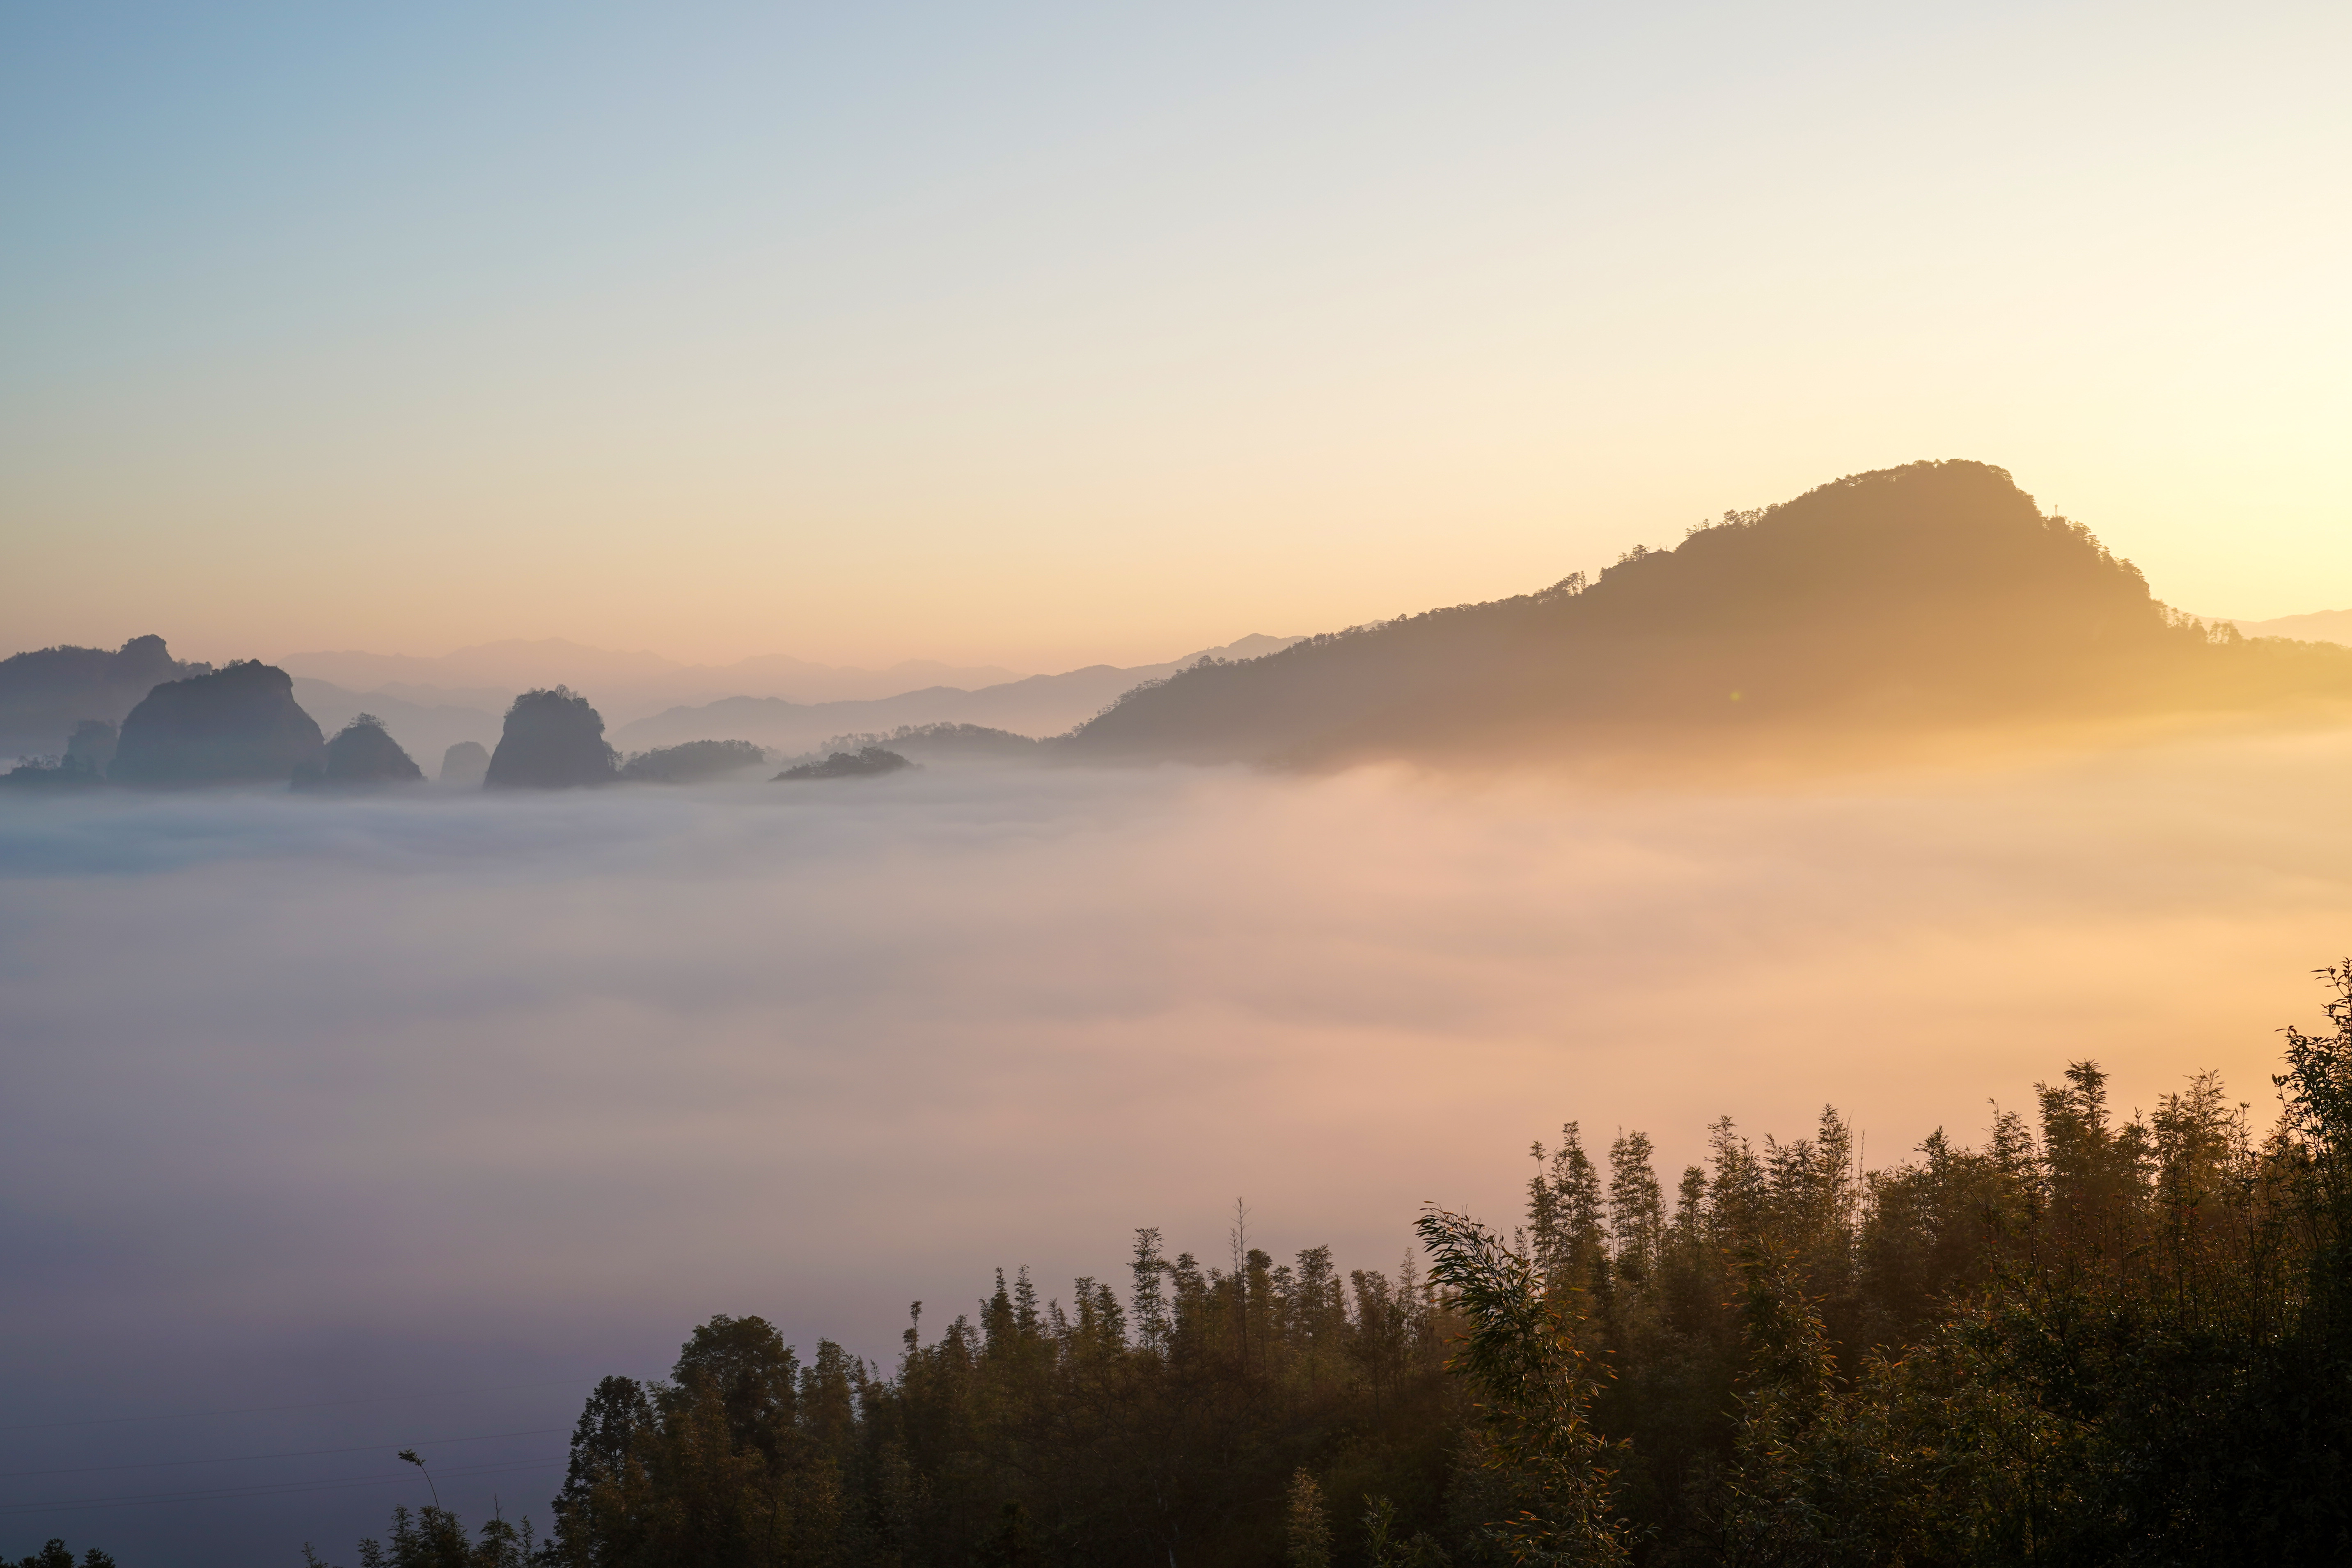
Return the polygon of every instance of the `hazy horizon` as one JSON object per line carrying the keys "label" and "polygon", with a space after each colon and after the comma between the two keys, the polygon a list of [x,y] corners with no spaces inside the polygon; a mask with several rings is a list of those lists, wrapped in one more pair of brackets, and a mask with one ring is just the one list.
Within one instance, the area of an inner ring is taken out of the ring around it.
{"label": "hazy horizon", "polygon": [[[209,642],[186,641],[166,626],[137,625],[117,616],[97,628],[87,627],[7,651],[21,652],[49,646],[115,647],[135,636],[162,635],[180,658],[219,665],[235,659],[257,658],[308,673],[320,660],[343,658],[446,666],[466,657],[556,648],[635,668],[630,673],[719,672],[765,662],[805,666],[813,671],[880,677],[911,667],[949,677],[994,682],[1100,666],[1150,666],[1184,656],[1151,650],[1138,656],[1131,642],[1118,644],[1117,652],[1078,650],[1032,668],[992,664],[983,654],[954,648],[917,653],[876,647],[855,658],[833,658],[802,646],[749,645],[719,656],[698,658],[672,648],[602,643],[593,628],[522,636],[499,634],[494,627],[467,641],[394,646],[272,646],[259,634],[216,630]],[[2291,606],[2255,616],[2218,612],[2191,587],[2168,603],[2211,623],[2237,625],[2251,634],[2352,642],[2352,608],[2290,600]],[[1177,639],[1189,648],[1212,649],[1268,635],[1256,627],[1222,639]],[[1496,599],[1535,590],[1546,583],[1530,582],[1496,591]],[[1401,605],[1394,613],[1410,614],[1429,605]],[[1311,627],[1312,632],[1343,629],[1337,624]]]}
{"label": "hazy horizon", "polygon": [[[325,656],[440,662],[489,650],[555,645],[688,670],[720,670],[767,661],[803,664],[819,670],[882,676],[912,665],[1003,680],[1104,665],[1121,666],[1111,658],[1081,658],[1076,663],[1050,668],[1017,668],[981,664],[976,658],[935,655],[891,657],[887,649],[862,664],[827,660],[796,648],[766,646],[718,661],[700,661],[656,647],[607,646],[587,637],[559,635],[532,637],[491,637],[456,645],[397,649],[380,647],[269,648],[248,646],[257,639],[231,637],[215,647],[187,646],[155,627],[118,636],[66,637],[46,646],[115,647],[134,635],[164,635],[175,656],[216,665],[238,658],[256,658],[289,667]],[[2177,606],[2212,623],[2238,625],[2251,635],[2272,635],[2352,642],[2352,610],[2330,605],[2282,611],[2262,617],[2205,613],[2193,599]],[[1222,641],[1197,639],[1186,646],[1211,649],[1266,634],[1260,628]],[[1171,655],[1128,659],[1131,667],[1168,662]],[[8,652],[32,651],[30,645]]]}

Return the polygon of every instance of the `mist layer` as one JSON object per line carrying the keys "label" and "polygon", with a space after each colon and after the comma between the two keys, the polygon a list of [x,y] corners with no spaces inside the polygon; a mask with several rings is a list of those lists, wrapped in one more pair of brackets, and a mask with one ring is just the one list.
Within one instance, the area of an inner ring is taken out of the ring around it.
{"label": "mist layer", "polygon": [[[2126,1108],[2209,1066],[2262,1103],[2280,1023],[2311,1021],[2310,970],[2352,944],[2352,830],[2338,807],[2352,737],[2303,735],[1769,793],[1601,793],[1533,780],[1474,786],[1370,769],[1304,781],[1213,770],[919,773],[845,786],[740,786],[320,802],[269,793],[34,802],[0,813],[0,980],[9,999],[0,1082],[0,1308],[16,1325],[0,1365],[24,1424],[544,1384],[551,1391],[341,1415],[0,1433],[12,1472],[64,1452],[92,1464],[425,1436],[564,1425],[595,1373],[658,1371],[690,1322],[725,1310],[886,1356],[914,1299],[944,1321],[1004,1267],[1030,1263],[1045,1284],[1118,1269],[1130,1226],[1162,1226],[1171,1246],[1217,1251],[1236,1194],[1273,1251],[1330,1241],[1353,1264],[1392,1264],[1424,1198],[1507,1217],[1527,1143],[1568,1121],[1650,1131],[1669,1167],[1696,1155],[1706,1121],[1727,1111],[1752,1131],[1801,1131],[1834,1100],[1885,1164],[1939,1124],[1968,1132],[2076,1058],[2102,1059]],[[364,1489],[103,1512],[0,1514],[0,1537],[202,1541],[225,1563],[358,1535],[393,1498]],[[556,1436],[505,1444],[523,1470],[454,1483],[453,1507],[545,1506]],[[5,1482],[9,1502],[118,1495],[100,1476]]]}

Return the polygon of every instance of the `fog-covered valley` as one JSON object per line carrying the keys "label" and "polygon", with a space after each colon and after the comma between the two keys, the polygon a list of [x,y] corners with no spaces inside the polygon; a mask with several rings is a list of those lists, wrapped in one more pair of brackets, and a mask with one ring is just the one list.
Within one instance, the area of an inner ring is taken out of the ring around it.
{"label": "fog-covered valley", "polygon": [[[992,1268],[1032,1265],[1045,1291],[1119,1271],[1134,1226],[1219,1256],[1236,1194],[1276,1255],[1328,1241],[1350,1266],[1393,1268],[1425,1198],[1509,1216],[1530,1142],[1567,1121],[1649,1131],[1668,1173],[1700,1155],[1705,1123],[1728,1112],[1752,1131],[1800,1132],[1834,1098],[1885,1165],[1940,1124],[1968,1135],[2075,1058],[2101,1058],[2128,1107],[2217,1067],[2241,1098],[2267,1102],[2279,1025],[2311,1018],[2307,970],[2337,955],[2352,909],[2352,835],[2339,806],[2352,735],[2308,731],[1750,790],[1596,791],[1536,773],[1479,784],[1389,768],[1298,779],[1223,769],[933,769],[839,784],[311,799],[273,789],[20,798],[0,812],[0,948],[13,1047],[0,1068],[11,1417],[0,1450],[11,1473],[203,1458],[203,1467],[15,1476],[5,1505],[356,1479],[355,1486],[108,1510],[103,1533],[125,1559],[221,1563],[282,1560],[303,1537],[346,1543],[383,1518],[386,1442],[530,1433],[448,1449],[442,1497],[471,1518],[545,1509],[581,1393],[602,1372],[658,1373],[688,1324],[719,1311],[766,1315],[805,1349],[822,1335],[887,1363],[910,1300],[926,1301],[926,1336],[988,1290]],[[362,1456],[240,1466],[223,1458],[341,1447]]]}

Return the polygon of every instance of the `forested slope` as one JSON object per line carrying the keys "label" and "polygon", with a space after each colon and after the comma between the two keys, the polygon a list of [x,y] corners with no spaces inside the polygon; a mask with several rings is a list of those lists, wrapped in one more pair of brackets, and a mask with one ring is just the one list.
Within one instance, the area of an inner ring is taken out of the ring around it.
{"label": "forested slope", "polygon": [[2352,649],[2242,637],[2168,611],[2131,564],[2112,556],[2084,527],[2042,513],[2000,468],[1952,460],[1851,476],[1771,509],[1728,515],[1668,551],[1635,551],[1587,584],[1580,574],[1538,593],[1318,637],[1255,661],[1201,665],[1129,694],[1061,744],[1066,754],[1090,758],[1321,761],[1387,754],[1477,757],[1686,738],[1780,737],[2053,721],[2177,710],[2235,710],[2292,700],[2352,700]]}
{"label": "forested slope", "polygon": [[667,1382],[606,1378],[582,1413],[546,1542],[495,1520],[473,1542],[451,1514],[403,1515],[360,1563],[418,1568],[911,1568],[1054,1563],[1070,1568],[1421,1568],[1528,1563],[1724,1565],[2298,1564],[2352,1559],[2352,971],[2330,970],[2329,1035],[2286,1034],[2282,1125],[2265,1137],[2210,1074],[2126,1121],[2111,1113],[2100,1069],[2081,1060],[2037,1089],[2038,1123],[2001,1112],[1976,1148],[1937,1131],[1904,1163],[1865,1170],[1845,1121],[1826,1108],[1808,1137],[1755,1143],[1725,1119],[1711,1129],[1709,1160],[1664,1182],[1637,1131],[1589,1152],[1574,1125],[1538,1158],[1517,1236],[1433,1208],[1419,1222],[1430,1271],[1341,1271],[1322,1247],[1277,1263],[1236,1230],[1223,1268],[1162,1251],[1158,1231],[1137,1232],[1125,1289],[1084,1278],[1054,1300],[1003,1275],[969,1313],[915,1312],[895,1368],[876,1368],[823,1341],[805,1361],[762,1319],[718,1317],[693,1331]]}

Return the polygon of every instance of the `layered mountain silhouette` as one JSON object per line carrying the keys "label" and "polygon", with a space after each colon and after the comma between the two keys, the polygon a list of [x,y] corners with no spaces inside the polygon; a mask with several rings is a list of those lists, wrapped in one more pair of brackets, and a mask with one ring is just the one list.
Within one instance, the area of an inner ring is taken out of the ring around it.
{"label": "layered mountain silhouette", "polygon": [[436,782],[446,787],[472,789],[480,787],[487,773],[490,760],[489,750],[475,741],[463,741],[446,748]]}
{"label": "layered mountain silhouette", "polygon": [[[823,766],[876,746],[921,760],[1338,763],[1362,758],[1411,757],[1473,763],[1562,752],[1654,753],[1695,742],[1874,744],[1907,734],[2352,702],[2352,647],[2261,636],[2172,612],[2082,526],[2043,512],[2000,468],[1956,459],[1849,476],[1786,502],[1694,530],[1674,549],[1633,551],[1606,571],[1507,600],[1446,608],[1301,640],[1255,637],[1167,667],[1091,668],[971,689],[935,687],[874,700],[810,703],[750,696],[674,709],[624,727],[615,737],[640,754],[635,776],[682,779],[742,765],[765,745]],[[145,785],[285,780],[307,763],[318,777],[414,778],[415,766],[392,732],[443,755],[444,782],[551,788],[612,781],[620,772],[597,708],[564,686],[528,690],[497,726],[488,708],[386,700],[251,661],[214,672],[178,661],[152,636],[113,650],[58,647],[0,661],[0,719],[55,762],[22,770],[29,788],[110,780]],[[2352,636],[2352,611],[2245,625],[2311,637]],[[572,645],[511,643],[468,653],[551,660],[581,654]],[[331,756],[310,713],[343,727]]]}
{"label": "layered mountain silhouette", "polygon": [[150,635],[131,638],[116,650],[64,645],[0,658],[0,755],[60,753],[84,721],[118,725],[157,684],[208,672],[210,665],[180,661],[171,657],[163,637]]}
{"label": "layered mountain silhouette", "polygon": [[488,696],[472,704],[414,701],[379,691],[360,692],[298,674],[292,679],[296,699],[330,733],[343,728],[363,713],[373,715],[413,757],[422,759],[443,754],[449,746],[468,741],[482,745],[486,755],[501,732],[501,713],[520,687]]}
{"label": "layered mountain silhouette", "polygon": [[493,706],[517,689],[549,688],[560,682],[591,693],[605,710],[630,719],[670,707],[738,695],[775,697],[805,703],[879,699],[917,689],[945,685],[973,688],[1020,679],[1023,672],[992,666],[952,666],[931,660],[907,660],[879,670],[829,666],[772,654],[720,666],[695,666],[641,651],[614,650],[557,638],[511,639],[477,645],[430,658],[343,650],[289,654],[278,661],[298,677],[428,705]]}
{"label": "layered mountain silhouette", "polygon": [[[835,737],[947,723],[977,724],[1033,736],[1057,734],[1082,721],[1137,684],[1168,676],[1202,655],[1140,667],[1091,666],[1071,671],[965,686],[935,684],[893,689],[886,695],[815,700],[776,694],[771,683],[812,689],[885,686],[888,680],[926,675],[971,678],[1004,674],[991,668],[958,668],[908,660],[882,671],[830,670],[845,679],[833,688],[784,682],[784,675],[831,668],[778,657],[699,668],[565,642],[488,644],[434,660],[355,654],[302,656],[341,679],[323,679],[293,666],[296,698],[328,731],[338,729],[363,711],[374,713],[415,756],[431,756],[466,740],[493,746],[501,731],[500,714],[517,689],[565,685],[586,695],[611,723],[614,742],[632,753],[732,734],[789,753],[811,750]],[[366,681],[393,672],[478,680],[501,659],[573,672],[494,687],[430,685],[413,679]],[[1276,650],[1293,639],[1255,635],[1208,651],[1208,657],[1239,658]],[[665,699],[647,707],[646,697],[681,670],[708,692],[687,705]],[[710,689],[720,679],[741,679],[741,687]]]}
{"label": "layered mountain silhouette", "polygon": [[1315,638],[1249,662],[1204,662],[1129,695],[1053,748],[1066,759],[1330,762],[1398,754],[1472,761],[1611,745],[1640,750],[1696,738],[1874,733],[2257,706],[2296,698],[2352,699],[2352,649],[2241,636],[2166,609],[2129,563],[2114,558],[2083,526],[2043,514],[2004,470],[1979,462],[1946,460],[1851,476],[1780,504],[1696,530],[1675,549],[1633,552],[1587,584],[1580,575],[1519,598],[1440,610]]}
{"label": "layered mountain silhouette", "polygon": [[326,744],[318,726],[293,699],[290,678],[281,669],[255,661],[231,663],[218,671],[158,684],[126,715],[108,775],[111,782],[147,788],[269,782],[285,784],[299,769],[322,767]]}
{"label": "layered mountain silhouette", "polygon": [[2232,623],[2242,635],[2252,637],[2260,637],[2352,645],[2352,609],[2305,613],[2260,621],[2238,620]]}
{"label": "layered mountain silhouette", "polygon": [[1035,676],[972,689],[937,685],[875,700],[811,703],[740,695],[697,706],[681,706],[619,726],[615,742],[629,749],[669,745],[711,735],[736,735],[790,753],[814,748],[834,737],[940,725],[977,726],[1032,736],[1055,735],[1073,728],[1139,684],[1168,677],[1202,658],[1241,659],[1277,651],[1296,639],[1255,634],[1230,644],[1161,664],[1138,667],[1091,666],[1059,674]]}

